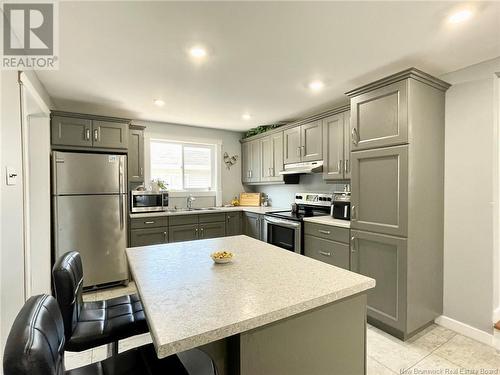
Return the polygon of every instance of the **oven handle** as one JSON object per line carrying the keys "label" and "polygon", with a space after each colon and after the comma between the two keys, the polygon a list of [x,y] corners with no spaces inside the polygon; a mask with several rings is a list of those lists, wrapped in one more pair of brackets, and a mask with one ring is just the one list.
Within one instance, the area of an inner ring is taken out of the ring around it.
{"label": "oven handle", "polygon": [[298,228],[302,225],[299,223],[298,223],[282,220],[269,217],[267,217],[265,216],[264,218],[267,223],[272,224],[279,225],[285,227],[291,228],[293,229]]}

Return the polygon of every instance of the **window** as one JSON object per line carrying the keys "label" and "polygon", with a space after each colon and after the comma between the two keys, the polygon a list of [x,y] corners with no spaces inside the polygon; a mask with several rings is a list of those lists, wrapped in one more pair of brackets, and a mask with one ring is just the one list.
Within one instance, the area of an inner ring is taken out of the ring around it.
{"label": "window", "polygon": [[163,180],[167,183],[170,190],[185,190],[206,191],[215,190],[215,162],[214,158],[215,154],[215,145],[203,144],[194,144],[179,142],[156,140],[151,140],[150,145],[151,167],[151,178],[155,179],[159,178]]}

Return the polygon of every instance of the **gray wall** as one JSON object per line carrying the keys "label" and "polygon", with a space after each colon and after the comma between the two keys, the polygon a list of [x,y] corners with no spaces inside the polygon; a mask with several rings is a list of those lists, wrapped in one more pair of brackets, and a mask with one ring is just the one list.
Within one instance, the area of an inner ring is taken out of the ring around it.
{"label": "gray wall", "polygon": [[444,271],[444,315],[491,334],[494,295],[493,262],[494,237],[496,229],[493,224],[498,208],[498,197],[495,191],[497,185],[498,153],[496,144],[498,136],[495,123],[495,108],[499,105],[494,100],[495,72],[500,72],[500,58],[486,62],[444,75],[442,79],[452,84],[446,95],[445,177]]}
{"label": "gray wall", "polygon": [[348,183],[348,181],[331,184],[332,183],[327,184],[322,178],[322,174],[309,174],[300,176],[300,184],[282,185],[263,185],[249,186],[245,189],[248,191],[266,193],[270,199],[271,206],[282,208],[289,208],[291,203],[294,201],[295,193],[300,192],[325,192],[342,191],[345,183]]}

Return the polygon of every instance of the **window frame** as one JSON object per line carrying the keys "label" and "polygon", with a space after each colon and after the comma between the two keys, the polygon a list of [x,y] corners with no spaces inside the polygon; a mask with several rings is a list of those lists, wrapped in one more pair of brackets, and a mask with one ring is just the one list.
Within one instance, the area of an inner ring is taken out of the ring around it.
{"label": "window frame", "polygon": [[[216,194],[218,190],[218,177],[217,175],[219,172],[216,167],[216,158],[217,144],[214,143],[196,142],[177,140],[162,138],[150,137],[148,148],[150,151],[148,167],[150,174],[150,180],[155,178],[152,174],[152,168],[151,145],[152,143],[156,143],[179,144],[181,147],[181,168],[182,174],[181,178],[182,182],[182,190],[169,188],[169,191],[181,193],[192,193],[196,192],[203,193],[211,193]],[[205,148],[210,150],[211,160],[210,166],[211,176],[211,188],[185,188],[185,176],[184,153],[184,147],[192,147]]]}

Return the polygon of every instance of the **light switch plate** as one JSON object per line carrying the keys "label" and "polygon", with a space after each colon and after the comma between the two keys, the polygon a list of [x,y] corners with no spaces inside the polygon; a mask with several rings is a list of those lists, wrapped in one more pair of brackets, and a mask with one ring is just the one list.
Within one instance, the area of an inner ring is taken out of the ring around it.
{"label": "light switch plate", "polygon": [[18,175],[16,169],[12,167],[6,167],[6,184],[10,186],[17,185]]}

